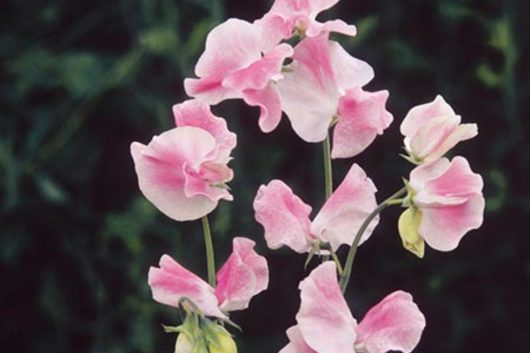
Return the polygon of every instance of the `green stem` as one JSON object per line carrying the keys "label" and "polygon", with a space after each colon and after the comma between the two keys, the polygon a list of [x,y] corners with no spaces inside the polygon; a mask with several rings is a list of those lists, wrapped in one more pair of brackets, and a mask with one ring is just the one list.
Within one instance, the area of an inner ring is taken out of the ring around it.
{"label": "green stem", "polygon": [[204,236],[206,253],[207,262],[208,280],[209,284],[214,288],[216,284],[215,275],[215,263],[213,243],[212,238],[211,231],[209,223],[207,216],[203,216],[202,219],[203,232]]}
{"label": "green stem", "polygon": [[331,257],[336,264],[339,275],[342,275],[343,273],[343,269],[339,259],[336,254],[333,250],[334,249],[330,249],[330,253]]}
{"label": "green stem", "polygon": [[333,191],[332,169],[331,154],[330,142],[329,133],[323,143],[323,151],[324,165],[325,187],[325,196],[327,200],[330,197]]}
{"label": "green stem", "polygon": [[357,233],[350,248],[347,258],[340,280],[340,286],[343,293],[344,293],[346,289],[351,276],[352,267],[357,251],[358,246],[362,236],[373,219],[387,207],[398,203],[394,202],[403,196],[407,194],[407,189],[408,188],[404,187],[392,195],[375,208],[368,216],[362,224]]}

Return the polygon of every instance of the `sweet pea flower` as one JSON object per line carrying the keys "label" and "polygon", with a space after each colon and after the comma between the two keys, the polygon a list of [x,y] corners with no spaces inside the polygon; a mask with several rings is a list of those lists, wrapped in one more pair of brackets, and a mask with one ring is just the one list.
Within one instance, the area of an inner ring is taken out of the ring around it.
{"label": "sweet pea flower", "polygon": [[[312,208],[303,202],[286,184],[279,180],[273,180],[267,185],[260,186],[253,203],[256,221],[264,227],[267,245],[272,249],[276,249],[282,246],[286,246],[299,253],[309,252],[317,242],[329,243],[334,250],[338,249],[342,244],[351,244],[356,232],[367,217],[377,207],[375,197],[376,187],[359,166],[355,163],[350,169],[344,180],[325,203],[312,222],[309,217]],[[377,217],[369,226],[361,239],[361,243],[368,239],[378,223]]]}
{"label": "sweet pea flower", "polygon": [[427,163],[435,161],[442,157],[452,148],[462,141],[470,139],[474,137],[478,134],[478,129],[476,124],[461,124],[461,116],[457,115],[447,102],[439,95],[432,102],[420,105],[413,108],[407,114],[400,127],[401,133],[405,136],[404,143],[405,148],[414,162]]}
{"label": "sweet pea flower", "polygon": [[236,144],[236,136],[227,129],[226,122],[222,119],[213,115],[208,106],[196,101],[190,101],[174,106],[174,110],[177,127],[154,137],[148,145],[135,142],[131,144],[131,154],[134,161],[140,189],[147,199],[151,202],[163,213],[174,220],[183,221],[195,220],[204,216],[213,210],[221,199],[232,201],[232,196],[224,185],[233,178],[233,172],[227,165],[230,159],[230,153]]}
{"label": "sweet pea flower", "polygon": [[292,47],[285,43],[269,48],[261,38],[261,31],[257,26],[245,21],[237,19],[230,19],[213,29],[207,36],[205,50],[197,62],[195,69],[197,79],[189,78],[184,81],[185,89],[188,95],[196,98],[208,104],[215,105],[226,99],[240,98],[250,105],[259,107],[261,111],[259,121],[260,128],[265,132],[269,132],[275,129],[281,120],[281,105],[275,82],[282,77],[281,73],[283,61],[292,54]]}
{"label": "sweet pea flower", "polygon": [[283,39],[288,39],[296,32],[303,34],[308,37],[313,37],[325,33],[335,32],[350,36],[356,36],[356,27],[348,24],[340,20],[333,20],[322,23],[315,20],[319,13],[330,8],[336,4],[339,0],[276,0],[271,9],[265,16],[255,22],[258,26],[262,27],[264,35],[272,45],[278,43]]}
{"label": "sweet pea flower", "polygon": [[374,76],[373,69],[366,63],[349,55],[337,42],[328,40],[327,34],[311,38],[306,38],[295,47],[292,63],[286,66],[283,80],[279,81],[278,85],[282,101],[282,108],[288,117],[295,132],[306,142],[319,142],[325,139],[331,126],[336,123],[333,135],[332,158],[345,158],[357,155],[370,145],[378,134],[388,127],[394,118],[385,108],[388,92],[382,91],[372,93],[364,91],[361,87],[368,83]]}
{"label": "sweet pea flower", "polygon": [[384,353],[390,351],[401,351],[405,353],[411,352],[418,344],[425,326],[425,318],[413,300],[411,294],[401,291],[393,292],[369,310],[359,325],[352,315],[340,290],[336,272],[335,262],[329,261],[320,265],[312,271],[310,275],[299,284],[301,299],[300,309],[296,317],[297,324],[286,331],[290,341],[288,345],[283,348],[279,353]]}
{"label": "sweet pea flower", "polygon": [[482,194],[483,180],[479,174],[473,173],[466,158],[457,156],[450,162],[447,158],[443,158],[433,163],[420,165],[411,172],[409,186],[409,191],[411,206],[401,215],[398,226],[405,248],[422,258],[424,254],[424,241],[433,249],[441,251],[450,251],[455,249],[464,235],[471,230],[479,228],[482,224],[485,205],[485,201]]}
{"label": "sweet pea flower", "polygon": [[253,249],[255,244],[252,240],[237,236],[233,241],[233,251],[230,257],[217,274],[217,285],[215,289],[199,277],[183,267],[168,255],[163,255],[160,260],[159,267],[151,267],[148,276],[148,283],[151,288],[154,301],[174,307],[179,307],[181,299],[186,298],[192,301],[204,315],[227,319],[225,312],[246,309],[252,297],[265,290],[268,286],[268,266],[265,258],[257,254]]}

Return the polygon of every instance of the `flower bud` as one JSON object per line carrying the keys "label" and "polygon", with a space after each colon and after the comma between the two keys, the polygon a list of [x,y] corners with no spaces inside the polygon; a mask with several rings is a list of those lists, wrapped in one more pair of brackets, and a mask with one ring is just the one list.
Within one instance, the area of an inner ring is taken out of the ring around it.
{"label": "flower bud", "polygon": [[211,321],[207,321],[204,330],[205,338],[209,353],[237,353],[237,348],[236,344],[231,335],[225,328]]}

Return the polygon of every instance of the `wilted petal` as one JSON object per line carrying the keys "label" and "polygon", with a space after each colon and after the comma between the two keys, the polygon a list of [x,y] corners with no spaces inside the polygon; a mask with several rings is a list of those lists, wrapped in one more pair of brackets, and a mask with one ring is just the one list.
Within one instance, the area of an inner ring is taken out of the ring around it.
{"label": "wilted petal", "polygon": [[200,278],[180,265],[168,255],[163,255],[160,260],[159,264],[160,268],[150,267],[148,278],[148,283],[151,288],[154,300],[160,303],[178,308],[181,298],[189,298],[205,315],[226,318],[226,316],[219,310],[217,298],[214,293],[214,289]]}
{"label": "wilted petal", "polygon": [[336,266],[334,262],[329,261],[322,264],[312,271],[310,275],[300,283],[301,297],[301,306],[296,318],[303,337],[308,346],[319,353],[355,353],[354,344],[356,340],[355,321],[340,290],[337,278]]}
{"label": "wilted petal", "polygon": [[[326,202],[312,223],[312,233],[320,239],[331,243],[332,247],[336,250],[341,244],[351,245],[355,236],[361,225],[365,221],[368,216],[377,206],[375,195],[376,189],[373,183],[367,176],[365,172],[355,163],[351,168],[343,181]],[[369,238],[378,223],[378,218],[375,218],[367,228],[361,240],[361,244]]]}
{"label": "wilted petal", "polygon": [[307,345],[298,326],[291,326],[286,332],[290,342],[278,353],[318,353]]}
{"label": "wilted petal", "polygon": [[214,137],[204,130],[194,127],[187,126],[170,130],[154,137],[148,146],[135,142],[131,146],[131,154],[134,161],[140,189],[147,199],[153,203],[160,211],[169,217],[178,221],[194,220],[206,215],[215,208],[220,198],[231,198],[227,192],[220,193],[206,185],[205,181],[195,180],[194,187],[203,191],[192,198],[186,195],[186,185],[190,183],[190,170],[199,172],[200,165],[216,147],[216,142]]}
{"label": "wilted petal", "polygon": [[413,300],[412,296],[408,293],[401,291],[396,291],[386,297],[380,302],[371,308],[357,327],[357,339],[356,346],[361,347],[365,351],[369,353],[384,353],[390,351],[400,351],[406,353],[411,352],[418,344],[425,326],[425,318]]}
{"label": "wilted petal", "polygon": [[484,198],[481,194],[473,196],[467,201],[461,204],[429,207],[425,206],[421,208],[422,214],[422,222],[420,226],[419,232],[429,246],[440,251],[450,251],[455,249],[458,245],[463,236],[471,230],[477,229],[482,225],[485,202]]}
{"label": "wilted petal", "polygon": [[246,238],[238,237],[233,239],[233,251],[230,257],[217,273],[217,285],[215,293],[220,303],[220,307],[225,311],[243,310],[247,308],[251,298],[267,288],[269,279],[269,273],[266,259],[262,256],[258,255],[254,250],[255,243],[251,240]]}
{"label": "wilted petal", "polygon": [[222,152],[223,157],[220,158],[228,163],[230,153],[237,143],[236,135],[228,130],[227,125],[225,120],[211,113],[210,106],[197,100],[189,100],[173,106],[173,111],[175,122],[178,127],[188,126],[192,126],[200,128],[208,132],[216,139],[217,145]]}
{"label": "wilted petal", "polygon": [[311,207],[303,202],[300,198],[296,196],[288,186],[280,180],[273,180],[267,186],[261,185],[254,200],[253,206],[255,211],[255,219],[265,228],[265,238],[270,249],[276,249],[285,245],[297,252],[303,253],[309,250],[312,239],[310,228],[311,225],[309,215],[311,211]]}
{"label": "wilted petal", "polygon": [[385,129],[390,125],[393,119],[392,114],[387,111],[385,107],[388,96],[388,91],[366,92],[359,88],[347,90],[346,96],[342,97],[339,103],[339,119],[333,133],[333,141],[332,158],[345,158],[352,157],[360,153],[370,145],[375,140],[376,136],[382,134]]}

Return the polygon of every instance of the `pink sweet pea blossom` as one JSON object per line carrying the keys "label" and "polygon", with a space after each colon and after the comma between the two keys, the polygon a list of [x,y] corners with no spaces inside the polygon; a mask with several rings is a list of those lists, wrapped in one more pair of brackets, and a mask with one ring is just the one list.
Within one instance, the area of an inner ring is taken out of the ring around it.
{"label": "pink sweet pea blossom", "polygon": [[456,248],[464,235],[471,230],[479,228],[483,221],[485,202],[482,192],[483,184],[482,177],[472,171],[467,160],[458,156],[450,162],[447,158],[443,158],[433,163],[420,165],[411,172],[410,179],[410,187],[412,191],[412,207],[420,214],[416,232],[430,247],[440,251],[450,251]]}
{"label": "pink sweet pea blossom", "polygon": [[234,134],[228,131],[224,120],[215,116],[210,112],[209,107],[196,101],[189,101],[174,107],[175,116],[177,127],[154,137],[148,145],[135,142],[131,144],[131,153],[134,161],[140,189],[148,200],[152,202],[160,211],[169,217],[178,221],[195,220],[211,212],[217,206],[219,199],[232,200],[232,196],[224,185],[233,178],[233,172],[227,165],[230,159],[230,152],[236,144],[236,138]]}
{"label": "pink sweet pea blossom", "polygon": [[331,32],[335,32],[351,36],[356,36],[356,27],[348,24],[340,20],[333,20],[322,23],[315,20],[319,13],[330,8],[336,4],[339,0],[276,0],[271,9],[266,15],[255,23],[262,28],[264,35],[272,45],[278,43],[283,39],[287,39],[291,37],[295,31],[308,37],[314,37],[321,34],[327,34]]}
{"label": "pink sweet pea blossom", "polygon": [[233,243],[233,252],[229,258],[217,273],[217,286],[215,292],[220,304],[220,308],[224,311],[242,310],[247,308],[251,298],[268,287],[269,275],[267,263],[265,258],[257,254],[254,250],[255,243],[247,238],[234,238]]}
{"label": "pink sweet pea blossom", "polygon": [[385,109],[388,92],[383,91],[372,93],[360,89],[374,77],[373,69],[366,63],[351,56],[336,42],[328,40],[327,34],[311,38],[306,38],[295,47],[292,63],[287,66],[284,75],[284,79],[278,82],[282,103],[282,108],[288,117],[295,132],[306,142],[319,142],[325,139],[332,124],[336,120],[337,124],[334,131],[332,157],[337,158],[351,157],[360,153],[372,143],[376,136],[389,126],[394,117]]}
{"label": "pink sweet pea blossom", "polygon": [[259,120],[259,126],[265,133],[274,130],[281,120],[281,109],[280,98],[275,83],[281,76],[283,61],[292,54],[292,49],[289,45],[284,43],[270,48],[261,39],[260,29],[251,23],[237,19],[230,19],[211,30],[207,38],[205,50],[199,59],[195,68],[195,73],[198,79],[186,79],[184,83],[187,94],[209,104],[216,104],[227,99],[242,98],[247,104],[260,107],[261,112]]}
{"label": "pink sweet pea blossom", "polygon": [[297,324],[286,331],[290,341],[279,353],[384,353],[392,350],[396,350],[408,353],[414,349],[420,340],[425,324],[425,318],[418,308],[410,294],[402,291],[397,291],[390,294],[368,311],[363,320],[358,324],[352,315],[342,294],[337,279],[335,262],[328,261],[320,265],[304,280],[300,283],[301,297],[300,309],[296,317]]}
{"label": "pink sweet pea blossom", "polygon": [[268,266],[265,258],[257,254],[254,250],[255,243],[249,239],[237,236],[233,241],[233,251],[230,257],[217,274],[217,285],[215,289],[200,278],[180,265],[168,255],[163,255],[160,261],[160,268],[154,267],[149,268],[148,283],[151,288],[154,300],[163,304],[179,308],[180,299],[186,298],[192,301],[201,311],[204,315],[222,318],[227,318],[226,312],[246,309],[252,297],[265,290],[268,286]]}
{"label": "pink sweet pea blossom", "polygon": [[[325,203],[312,222],[309,217],[312,208],[303,202],[286,184],[279,180],[273,180],[267,185],[262,185],[257,192],[253,205],[256,219],[265,229],[265,238],[270,249],[286,246],[299,253],[309,252],[316,241],[328,242],[335,250],[343,244],[351,244],[356,232],[362,223],[376,206],[375,194],[376,190],[375,186],[365,173],[358,165],[354,164],[349,171],[344,180]],[[379,221],[377,217],[370,225],[362,238],[361,243],[368,239]]]}
{"label": "pink sweet pea blossom", "polygon": [[452,148],[462,141],[470,139],[474,137],[478,134],[477,124],[461,124],[461,116],[457,115],[439,94],[432,102],[417,106],[411,109],[401,124],[401,133],[405,136],[404,141],[405,148],[413,160],[427,163],[435,161],[443,156]]}

